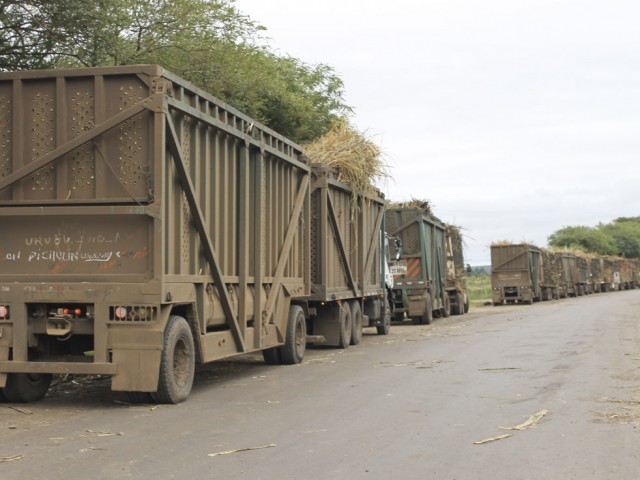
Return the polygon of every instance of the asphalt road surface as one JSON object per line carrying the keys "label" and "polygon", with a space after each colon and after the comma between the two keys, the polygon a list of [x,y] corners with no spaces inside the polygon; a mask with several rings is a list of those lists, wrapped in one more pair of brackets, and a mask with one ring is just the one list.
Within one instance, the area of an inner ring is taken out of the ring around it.
{"label": "asphalt road surface", "polygon": [[68,379],[58,382],[43,401],[31,405],[0,404],[0,479],[184,479],[438,479],[474,480],[575,479],[638,479],[640,471],[640,291],[632,290],[524,306],[482,307],[464,316],[436,320],[432,326],[394,325],[388,337],[365,333],[362,344],[345,350],[309,349],[303,364],[295,366],[266,366],[259,355],[249,355],[199,368],[191,399],[177,406],[130,405],[122,395],[110,392],[108,379]]}

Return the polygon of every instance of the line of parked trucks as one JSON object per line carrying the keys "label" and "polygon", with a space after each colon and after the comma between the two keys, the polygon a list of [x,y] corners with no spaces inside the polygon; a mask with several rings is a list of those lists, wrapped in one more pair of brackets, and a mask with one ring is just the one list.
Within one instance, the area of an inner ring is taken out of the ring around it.
{"label": "line of parked trucks", "polygon": [[434,317],[467,312],[461,232],[418,208],[390,208],[379,190],[365,195],[338,181],[335,169],[309,162],[301,147],[157,65],[0,73],[0,401],[25,402],[43,399],[55,374],[110,375],[112,390],[128,392],[132,402],[179,403],[190,395],[196,365],[258,350],[268,364],[294,364],[302,361],[307,344],[344,348],[360,343],[363,327],[374,327],[380,335],[388,334],[392,320],[429,324]]}
{"label": "line of parked trucks", "polygon": [[531,304],[535,302],[571,297],[577,297],[594,293],[633,289],[640,287],[640,260],[598,255],[560,250],[554,251],[527,244],[510,244],[504,243],[491,245],[492,302],[495,306],[511,303]]}

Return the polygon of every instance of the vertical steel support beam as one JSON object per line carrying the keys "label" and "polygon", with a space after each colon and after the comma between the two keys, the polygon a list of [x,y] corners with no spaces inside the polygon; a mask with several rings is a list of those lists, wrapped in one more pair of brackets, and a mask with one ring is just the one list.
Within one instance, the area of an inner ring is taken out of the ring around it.
{"label": "vertical steel support beam", "polygon": [[[12,126],[13,130],[12,155],[13,171],[22,168],[25,164],[24,152],[25,150],[25,125],[24,113],[25,107],[23,103],[23,85],[20,79],[13,80],[13,108],[12,113],[13,121]],[[17,184],[13,186],[12,194],[14,200],[18,201],[24,199],[24,191]]]}
{"label": "vertical steel support beam", "polygon": [[263,227],[264,223],[264,201],[265,191],[263,183],[264,175],[265,151],[262,147],[259,153],[255,155],[255,172],[253,180],[253,190],[254,194],[253,205],[254,247],[253,252],[254,278],[254,347],[257,349],[261,348],[263,343],[262,310],[263,287],[264,277],[264,262],[263,239],[264,231]]}
{"label": "vertical steel support beam", "polygon": [[351,271],[349,259],[348,259],[344,241],[340,231],[331,197],[331,195],[327,193],[326,200],[327,198],[327,208],[330,222],[338,248],[338,250],[349,285],[355,296],[360,296],[360,292],[353,276],[353,272]]}
{"label": "vertical steel support beam", "polygon": [[[364,270],[364,275],[371,271],[371,266],[374,256],[376,248],[376,243],[380,244],[381,233],[382,223],[384,215],[384,207],[380,206],[375,222],[374,230],[372,230],[372,234],[369,240],[368,253]],[[382,245],[380,248],[381,256],[384,257],[384,248]],[[371,203],[372,207],[373,208],[374,203]],[[384,271],[384,267],[383,269],[380,271]],[[384,245],[384,242],[381,244]]]}
{"label": "vertical steel support beam", "polygon": [[263,321],[268,323],[272,315],[278,295],[282,283],[284,271],[289,259],[289,256],[304,204],[310,181],[308,173],[302,179],[297,193],[293,210],[289,219],[289,223],[281,251],[268,298],[263,316]]}
{"label": "vertical steel support beam", "polygon": [[179,181],[189,204],[194,225],[199,236],[205,257],[210,266],[214,283],[218,292],[224,314],[228,322],[239,352],[246,352],[246,346],[236,315],[234,314],[228,290],[223,278],[222,272],[217,261],[213,245],[206,229],[206,225],[201,211],[189,173],[186,168],[180,145],[180,142],[167,106],[165,111],[166,125],[169,134],[167,139],[169,151],[173,157]]}
{"label": "vertical steel support beam", "polygon": [[239,163],[239,175],[238,236],[238,249],[239,303],[238,319],[241,333],[244,338],[246,338],[247,321],[247,298],[249,293],[248,288],[249,264],[249,245],[248,232],[249,234],[250,201],[249,150],[250,144],[247,140],[244,146],[240,148]]}

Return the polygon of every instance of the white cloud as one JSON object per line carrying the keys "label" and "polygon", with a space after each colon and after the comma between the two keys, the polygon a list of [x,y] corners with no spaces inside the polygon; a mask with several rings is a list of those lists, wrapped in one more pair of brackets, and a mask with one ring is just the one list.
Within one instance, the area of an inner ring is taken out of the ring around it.
{"label": "white cloud", "polygon": [[333,66],[345,82],[347,100],[355,109],[355,124],[374,135],[388,155],[394,178],[384,189],[389,199],[430,198],[440,219],[462,225],[467,231],[467,258],[474,263],[489,263],[489,243],[500,239],[529,240],[543,246],[550,234],[565,225],[595,225],[618,217],[640,215],[638,202],[640,134],[640,51],[637,47],[637,20],[640,16],[640,3],[630,0],[483,0],[399,0],[391,3],[378,0],[327,0],[315,3],[280,0],[235,0],[236,7],[266,27],[273,47],[311,63],[325,63]]}

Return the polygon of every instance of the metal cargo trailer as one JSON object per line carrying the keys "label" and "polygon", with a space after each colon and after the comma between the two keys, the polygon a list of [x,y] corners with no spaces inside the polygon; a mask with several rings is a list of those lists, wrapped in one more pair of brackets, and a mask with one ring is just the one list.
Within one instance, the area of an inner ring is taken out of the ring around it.
{"label": "metal cargo trailer", "polygon": [[591,257],[589,261],[590,275],[590,283],[592,287],[592,292],[597,293],[604,292],[608,290],[607,285],[606,287],[604,260],[602,257]]}
{"label": "metal cargo trailer", "polygon": [[564,297],[575,297],[579,294],[578,281],[578,275],[577,260],[574,254],[563,252],[556,252],[555,254],[560,267],[560,284]]}
{"label": "metal cargo trailer", "polygon": [[360,342],[363,327],[372,326],[378,327],[378,332],[385,334],[389,332],[390,316],[385,314],[384,259],[384,219],[385,201],[381,192],[374,190],[371,195],[355,194],[349,186],[337,180],[337,170],[323,165],[312,164],[310,233],[311,241],[310,269],[311,291],[308,299],[310,320],[309,331],[311,335],[320,337],[323,344],[343,348]]}
{"label": "metal cargo trailer", "polygon": [[430,324],[434,316],[450,316],[450,301],[446,288],[446,277],[447,273],[445,227],[441,221],[434,217],[427,215],[419,208],[389,208],[385,215],[387,234],[400,240],[402,247],[400,259],[392,262],[392,272],[394,276],[393,302],[396,320],[403,320],[405,313],[415,323]]}
{"label": "metal cargo trailer", "polygon": [[461,315],[469,311],[469,300],[466,288],[466,271],[464,262],[463,241],[461,232],[458,227],[451,225],[445,225],[446,241],[447,263],[447,271],[446,290],[449,296],[451,311],[454,315]]}
{"label": "metal cargo trailer", "polygon": [[541,299],[542,291],[541,287],[544,280],[543,275],[540,249],[532,245],[524,244],[493,244],[491,248],[492,294],[493,305],[500,305],[504,303],[517,303],[530,304]]}
{"label": "metal cargo trailer", "polygon": [[634,289],[640,288],[640,260],[636,259],[631,259],[633,260],[629,260],[631,264],[632,271],[630,287]]}
{"label": "metal cargo trailer", "polygon": [[591,293],[592,288],[591,286],[589,266],[589,262],[587,258],[580,255],[575,255],[576,260],[577,282],[576,281],[577,294],[580,296],[585,295]]}
{"label": "metal cargo trailer", "polygon": [[278,346],[279,360],[292,364],[302,359],[306,331],[303,305],[291,301],[310,294],[309,253],[309,222],[310,168],[301,157],[300,147],[190,84],[156,66],[127,67],[0,73],[0,126],[3,148],[0,152],[0,346],[0,385],[3,395],[13,401],[32,401],[45,395],[53,373],[112,375],[112,389],[132,392],[132,398],[139,398],[174,403],[184,400],[190,392],[195,363]]}
{"label": "metal cargo trailer", "polygon": [[603,269],[604,282],[605,291],[617,290],[619,286],[620,282],[620,278],[616,263],[616,257],[609,256],[605,256],[603,259],[604,268]]}
{"label": "metal cargo trailer", "polygon": [[633,265],[631,260],[619,258],[615,261],[616,265],[616,269],[619,273],[619,290],[627,290],[631,289],[633,285],[634,279]]}
{"label": "metal cargo trailer", "polygon": [[543,279],[541,290],[541,298],[545,301],[552,300],[560,298],[560,285],[559,287],[560,268],[553,253],[548,250],[540,248],[541,255]]}

